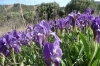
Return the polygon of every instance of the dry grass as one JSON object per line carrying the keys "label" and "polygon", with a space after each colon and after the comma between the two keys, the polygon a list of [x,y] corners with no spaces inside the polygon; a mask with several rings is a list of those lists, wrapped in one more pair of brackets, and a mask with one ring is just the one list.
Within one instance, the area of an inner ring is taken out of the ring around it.
{"label": "dry grass", "polygon": [[0,36],[8,32],[12,31],[12,29],[7,26],[3,27],[0,27]]}
{"label": "dry grass", "polygon": [[[10,32],[14,30],[15,29],[13,29],[8,26],[3,26],[5,27],[0,27],[0,36],[3,36],[1,35],[8,33],[6,32]],[[25,31],[26,29],[26,27],[25,26],[21,26],[15,30],[20,31]]]}

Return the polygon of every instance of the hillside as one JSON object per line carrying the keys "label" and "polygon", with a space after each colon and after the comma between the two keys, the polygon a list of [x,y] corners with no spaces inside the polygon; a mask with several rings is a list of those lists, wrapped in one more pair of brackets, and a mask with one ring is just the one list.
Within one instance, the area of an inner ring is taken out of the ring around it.
{"label": "hillside", "polygon": [[[20,10],[20,4],[16,3],[18,4],[5,5],[0,5],[0,13],[2,13],[6,10],[8,12],[19,12]],[[33,9],[37,7],[35,7],[36,5],[35,6],[31,5],[29,5],[21,4],[22,8],[24,12],[32,11],[35,10]]]}
{"label": "hillside", "polygon": [[100,5],[100,1],[95,1],[96,4]]}

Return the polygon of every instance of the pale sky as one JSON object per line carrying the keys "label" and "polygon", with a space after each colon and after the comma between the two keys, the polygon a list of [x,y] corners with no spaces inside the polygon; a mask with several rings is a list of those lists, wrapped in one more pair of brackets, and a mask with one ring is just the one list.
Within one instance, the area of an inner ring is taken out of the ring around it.
{"label": "pale sky", "polygon": [[[47,3],[50,2],[55,2],[53,1],[57,2],[60,6],[66,6],[66,4],[67,4],[72,0],[20,0],[20,2],[23,4],[32,5],[41,4],[43,2]],[[1,5],[6,4],[10,4],[19,3],[19,1],[19,0],[0,0],[0,4],[3,4]],[[100,1],[100,0],[94,0],[96,1]]]}

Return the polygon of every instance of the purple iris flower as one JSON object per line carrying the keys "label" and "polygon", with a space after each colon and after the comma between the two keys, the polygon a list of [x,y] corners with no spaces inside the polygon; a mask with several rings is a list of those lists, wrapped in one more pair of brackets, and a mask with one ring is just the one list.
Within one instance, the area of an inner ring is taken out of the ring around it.
{"label": "purple iris flower", "polygon": [[4,43],[3,39],[4,38],[0,37],[0,53],[2,53],[6,56],[10,55],[10,51],[9,50]]}
{"label": "purple iris flower", "polygon": [[80,15],[77,19],[76,22],[79,28],[80,27],[82,30],[83,31],[84,31],[86,26],[88,25],[88,16],[85,14]]}
{"label": "purple iris flower", "polygon": [[50,20],[49,23],[51,29],[53,29],[55,26],[55,22],[52,20]]}
{"label": "purple iris flower", "polygon": [[95,17],[95,20],[93,20],[91,27],[93,31],[94,39],[95,41],[97,36],[97,39],[98,43],[100,43],[100,17]]}
{"label": "purple iris flower", "polygon": [[20,52],[21,50],[21,46],[20,48],[21,44],[19,40],[18,41],[18,37],[19,37],[17,32],[14,30],[12,33],[10,32],[4,35],[3,36],[4,46],[5,44],[8,49],[13,48],[15,48],[13,49],[17,52]]}
{"label": "purple iris flower", "polygon": [[42,20],[42,21],[34,26],[34,35],[35,41],[39,43],[40,47],[42,47],[43,43],[45,43],[47,38],[49,35],[50,32],[51,34],[51,30],[49,24],[44,20]]}
{"label": "purple iris flower", "polygon": [[92,10],[89,8],[87,8],[85,12],[86,13],[81,14],[77,19],[76,22],[78,26],[78,27],[82,29],[83,32],[87,26],[90,26],[95,18],[94,15],[94,10]]}
{"label": "purple iris flower", "polygon": [[28,26],[25,33],[20,34],[20,38],[24,39],[23,40],[23,43],[29,45],[30,45],[30,43],[34,41],[34,31],[33,26]]}
{"label": "purple iris flower", "polygon": [[26,32],[32,32],[33,31],[33,27],[32,26],[28,26],[26,30]]}
{"label": "purple iris flower", "polygon": [[63,31],[66,27],[66,22],[65,18],[61,18],[63,19],[59,19],[56,21],[57,23],[58,28],[61,30],[62,33],[62,29]]}
{"label": "purple iris flower", "polygon": [[[25,34],[25,37],[23,38],[25,40],[26,44],[30,45],[30,43],[31,41],[34,41],[33,32],[28,32]],[[25,39],[24,38],[25,38]]]}
{"label": "purple iris flower", "polygon": [[59,37],[53,32],[51,31],[50,26],[45,20],[42,20],[42,21],[34,26],[34,35],[35,41],[39,43],[39,44],[41,48],[43,44],[44,45],[47,41],[47,40],[50,35],[54,36],[54,38],[59,40],[60,41]]}
{"label": "purple iris flower", "polygon": [[3,35],[2,38],[0,36],[0,52],[4,54],[6,57],[9,53],[10,55],[11,48],[14,48],[15,52],[20,52],[21,50],[22,43],[23,44],[30,44],[30,42],[32,39],[31,38],[33,34],[32,32],[33,32],[32,28],[29,26],[27,29],[26,33],[22,32],[18,32],[15,30],[11,31],[13,32],[8,32],[8,33]]}
{"label": "purple iris flower", "polygon": [[91,14],[91,9],[88,7],[85,12],[87,14]]}
{"label": "purple iris flower", "polygon": [[55,30],[56,34],[58,32],[58,28],[57,21],[50,20],[49,23],[49,25],[52,31],[54,32]]}
{"label": "purple iris flower", "polygon": [[100,29],[97,30],[98,37],[97,38],[97,42],[100,43]]}
{"label": "purple iris flower", "polygon": [[80,23],[77,22],[77,18],[82,14],[78,11],[75,11],[71,12],[68,16],[68,24],[69,22],[71,26],[72,25],[71,27],[73,27],[73,29]]}
{"label": "purple iris flower", "polygon": [[48,41],[45,45],[43,51],[43,58],[45,62],[47,65],[47,66],[51,66],[51,65],[53,62],[55,66],[59,66],[61,59],[61,58],[63,54],[61,49],[59,45],[59,41],[55,40],[56,41],[52,44],[51,45]]}

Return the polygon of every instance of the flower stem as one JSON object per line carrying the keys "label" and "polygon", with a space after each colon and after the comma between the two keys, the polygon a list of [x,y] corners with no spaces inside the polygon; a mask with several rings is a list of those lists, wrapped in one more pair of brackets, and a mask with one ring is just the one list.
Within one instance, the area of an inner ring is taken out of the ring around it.
{"label": "flower stem", "polygon": [[5,57],[1,52],[0,55],[0,62],[2,65],[3,66],[4,66]]}
{"label": "flower stem", "polygon": [[97,53],[98,48],[98,44],[95,40],[93,43],[91,56],[90,57],[90,61],[88,65],[89,66],[91,66],[91,64],[93,61],[93,60]]}
{"label": "flower stem", "polygon": [[16,63],[14,51],[14,48],[12,48],[12,57],[14,64],[14,66],[17,66]]}

